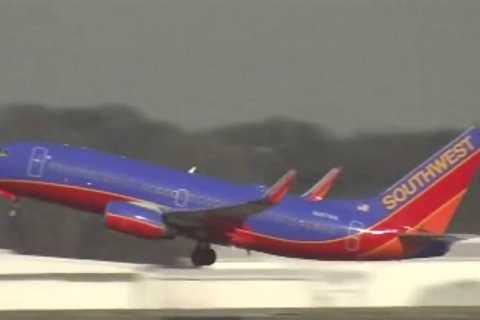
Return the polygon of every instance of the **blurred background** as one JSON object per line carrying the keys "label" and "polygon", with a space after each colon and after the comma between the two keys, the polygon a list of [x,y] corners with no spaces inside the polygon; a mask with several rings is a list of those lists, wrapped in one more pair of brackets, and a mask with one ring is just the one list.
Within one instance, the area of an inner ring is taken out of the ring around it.
{"label": "blurred background", "polygon": [[[394,182],[467,127],[480,124],[480,1],[462,1],[286,0],[204,1],[104,0],[100,1],[48,0],[0,0],[0,143],[22,140],[45,140],[95,148],[184,170],[197,165],[200,173],[248,184],[269,184],[288,168],[295,167],[301,172],[295,192],[302,193],[333,166],[343,166],[345,171],[330,196],[337,198],[364,197],[378,193]],[[193,246],[188,240],[148,242],[107,231],[101,217],[28,200],[14,218],[8,215],[8,206],[3,203],[0,218],[0,246],[23,253],[106,260],[175,264],[179,257],[188,256]],[[452,228],[455,232],[480,233],[479,185],[477,181]]]}

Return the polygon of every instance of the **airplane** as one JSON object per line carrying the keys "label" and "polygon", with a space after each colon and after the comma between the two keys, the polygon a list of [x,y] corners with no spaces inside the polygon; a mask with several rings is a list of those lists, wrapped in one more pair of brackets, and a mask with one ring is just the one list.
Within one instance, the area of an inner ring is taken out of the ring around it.
{"label": "airplane", "polygon": [[217,244],[289,257],[325,260],[390,260],[433,257],[445,254],[454,242],[475,236],[445,233],[471,184],[480,164],[480,129],[471,128],[463,133],[393,185],[378,195],[366,199],[352,200],[323,199],[323,183],[301,196],[288,195],[296,176],[296,170],[290,170],[270,188],[234,184],[191,172],[178,171],[140,161],[89,149],[49,143],[23,142],[0,146],[0,197],[14,204],[21,197],[29,197],[77,208],[103,215],[106,228],[146,239],[173,239],[178,236],[189,237],[197,242],[191,256],[192,264],[198,267],[212,265],[216,260],[216,253],[211,245]]}

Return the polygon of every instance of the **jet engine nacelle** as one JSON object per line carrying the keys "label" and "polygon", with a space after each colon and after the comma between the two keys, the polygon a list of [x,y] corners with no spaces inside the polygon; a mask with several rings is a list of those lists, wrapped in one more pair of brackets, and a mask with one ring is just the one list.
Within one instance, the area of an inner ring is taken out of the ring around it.
{"label": "jet engine nacelle", "polygon": [[105,221],[108,228],[120,232],[147,239],[152,239],[173,238],[174,234],[173,233],[164,222],[164,217],[161,213],[127,202],[115,201],[108,204],[105,214]]}

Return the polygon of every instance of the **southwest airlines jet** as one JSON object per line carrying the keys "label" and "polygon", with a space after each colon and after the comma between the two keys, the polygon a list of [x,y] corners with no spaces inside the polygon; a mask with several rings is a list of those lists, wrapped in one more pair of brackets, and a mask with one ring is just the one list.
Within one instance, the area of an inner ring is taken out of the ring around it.
{"label": "southwest airlines jet", "polygon": [[176,171],[123,157],[83,148],[44,143],[21,143],[5,145],[0,148],[0,196],[13,203],[20,197],[30,197],[102,214],[107,228],[147,239],[172,239],[180,235],[196,240],[197,244],[191,255],[192,263],[196,266],[212,265],[217,257],[210,244],[225,245],[290,257],[329,260],[383,260],[439,256],[445,254],[454,242],[471,236],[445,233],[451,221],[471,184],[480,164],[480,130],[472,127],[392,186],[375,197],[357,200],[333,200],[323,199],[340,171],[336,169],[302,196],[287,195],[297,173],[289,171],[270,188],[255,186],[241,186],[196,174],[193,169],[188,172]]}

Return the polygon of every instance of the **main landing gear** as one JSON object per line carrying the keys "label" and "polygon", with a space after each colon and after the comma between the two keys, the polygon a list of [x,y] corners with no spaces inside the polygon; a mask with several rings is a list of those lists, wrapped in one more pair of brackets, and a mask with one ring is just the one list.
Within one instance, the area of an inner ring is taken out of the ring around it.
{"label": "main landing gear", "polygon": [[191,255],[191,260],[193,265],[197,267],[204,266],[208,266],[213,264],[216,260],[216,252],[211,248],[209,243],[203,242],[199,242],[195,248]]}

